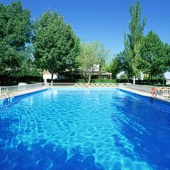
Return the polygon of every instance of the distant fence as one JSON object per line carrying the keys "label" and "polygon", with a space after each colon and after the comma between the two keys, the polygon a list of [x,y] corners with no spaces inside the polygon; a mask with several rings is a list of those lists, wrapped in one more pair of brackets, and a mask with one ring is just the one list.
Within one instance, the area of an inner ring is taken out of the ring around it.
{"label": "distant fence", "polygon": [[142,85],[135,85],[128,83],[120,83],[119,86],[120,88],[123,87],[135,90],[146,92],[151,94],[152,96],[153,92],[153,88],[155,88],[156,89],[154,93],[155,93],[155,97],[158,98],[168,100],[170,100],[170,87],[158,87],[154,86]]}
{"label": "distant fence", "polygon": [[[49,83],[40,83],[32,84],[20,83],[16,86],[0,86],[0,97],[4,98],[8,98],[12,92],[13,93],[14,93],[22,91],[31,90],[44,87],[87,87],[87,85],[84,83],[53,83],[52,85]],[[118,85],[119,84],[111,83],[90,83],[88,86],[89,87],[117,87]]]}
{"label": "distant fence", "polygon": [[[90,87],[118,87],[123,88],[123,87],[135,90],[146,92],[151,94],[152,90],[153,87],[156,88],[156,97],[162,99],[170,100],[170,87],[158,87],[145,85],[134,85],[130,83],[118,83],[120,84],[112,83],[89,83],[91,84],[87,86]],[[22,91],[31,90],[45,87],[52,86],[48,83],[41,83],[31,84],[21,83],[16,86],[1,86],[0,89],[0,97],[5,97],[4,93],[5,94],[8,94],[17,92]],[[86,87],[87,84],[81,83],[53,83],[52,87]]]}
{"label": "distant fence", "polygon": [[22,91],[34,89],[41,88],[47,85],[48,84],[43,83],[29,84],[23,83],[21,83],[16,86],[0,86],[0,97],[3,97],[4,94],[8,94],[17,92]]}

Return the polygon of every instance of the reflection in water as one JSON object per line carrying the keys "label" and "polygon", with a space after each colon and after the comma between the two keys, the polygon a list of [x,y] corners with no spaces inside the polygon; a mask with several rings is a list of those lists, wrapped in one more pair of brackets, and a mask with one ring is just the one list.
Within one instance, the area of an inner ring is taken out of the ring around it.
{"label": "reflection in water", "polygon": [[135,95],[127,94],[121,91],[114,90],[110,91],[90,91],[90,89],[81,91],[62,91],[53,89],[52,90],[20,98],[14,98],[12,102],[4,104],[1,108],[6,107],[5,113],[6,117],[0,120],[0,151],[2,155],[0,158],[0,167],[12,169],[55,169],[66,170],[70,169],[77,170],[89,169],[96,170],[112,170],[127,169],[132,170],[141,169],[145,170],[156,169],[156,170],[168,168],[170,160],[167,156],[170,152],[168,142],[170,138],[168,134],[169,130],[169,126],[167,116],[169,112],[169,106],[165,106],[160,104],[155,104],[156,101],[148,102],[148,98],[143,98]]}

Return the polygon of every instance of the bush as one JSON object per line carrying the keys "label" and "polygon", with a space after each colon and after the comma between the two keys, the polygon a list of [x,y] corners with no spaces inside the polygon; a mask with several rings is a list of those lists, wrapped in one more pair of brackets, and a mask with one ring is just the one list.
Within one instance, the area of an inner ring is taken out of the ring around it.
{"label": "bush", "polygon": [[[114,79],[93,79],[92,78],[91,83],[116,83],[116,80]],[[80,83],[85,83],[88,81],[84,79],[79,79],[75,82]]]}
{"label": "bush", "polygon": [[[137,80],[136,79],[135,84],[144,85],[152,85],[159,84],[157,85],[162,84],[166,84],[166,79],[162,80],[164,79],[153,79],[151,80],[145,79],[143,80]],[[130,78],[129,82],[128,81],[127,79],[116,79],[116,83],[127,83],[127,81],[129,83],[133,83],[133,80],[131,79]]]}
{"label": "bush", "polygon": [[17,85],[21,82],[23,82],[29,84],[35,82],[33,83],[39,82],[43,82],[43,80],[42,76],[30,76],[16,77],[12,77],[5,75],[0,75],[0,85],[3,86],[8,86]]}
{"label": "bush", "polygon": [[128,83],[133,83],[133,80],[131,79],[130,78],[129,82],[128,81],[128,79],[116,79],[116,83]]}
{"label": "bush", "polygon": [[[62,80],[58,79],[60,80],[56,79],[53,79],[53,83],[75,83],[77,81],[73,79],[60,79]],[[47,82],[50,83],[51,83],[51,79],[47,79]]]}

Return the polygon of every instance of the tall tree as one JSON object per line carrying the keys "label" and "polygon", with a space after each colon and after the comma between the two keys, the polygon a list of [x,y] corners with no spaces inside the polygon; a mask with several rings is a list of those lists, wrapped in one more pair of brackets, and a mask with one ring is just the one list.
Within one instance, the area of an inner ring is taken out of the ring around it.
{"label": "tall tree", "polygon": [[116,58],[118,67],[120,71],[124,71],[127,76],[128,80],[129,83],[129,79],[132,78],[134,71],[133,66],[133,62],[131,62],[131,55],[129,55],[128,56],[127,51],[122,51],[124,52],[120,52],[117,56]]}
{"label": "tall tree", "polygon": [[140,62],[139,60],[140,66],[144,72],[144,73],[148,74],[150,79],[152,79],[153,76],[156,76],[164,74],[167,70],[168,60],[166,51],[166,47],[161,40],[157,34],[152,31],[150,31],[144,39],[144,43],[142,48],[141,51],[141,57],[142,55]]}
{"label": "tall tree", "polygon": [[70,24],[66,24],[64,21],[63,17],[58,15],[57,12],[52,12],[48,10],[43,14],[41,16],[39,20],[35,21],[34,26],[34,36],[33,41],[34,51],[34,55],[39,67],[47,70],[51,73],[52,77],[51,78],[51,83],[53,83],[53,75],[57,73],[61,73],[67,69],[71,69],[74,65],[75,63],[75,59],[78,54],[79,50],[79,40],[75,34]]}
{"label": "tall tree", "polygon": [[109,65],[109,67],[108,72],[109,70],[112,74],[112,78],[115,78],[113,79],[117,78],[117,76],[120,72],[124,70],[123,68],[124,62],[122,61],[125,61],[121,59],[125,57],[123,56],[125,56],[123,52],[121,52],[115,56],[112,60]]}
{"label": "tall tree", "polygon": [[124,32],[124,38],[125,52],[128,59],[131,64],[131,70],[128,70],[135,76],[137,76],[138,75],[140,70],[138,70],[138,59],[140,59],[141,55],[140,56],[140,51],[142,46],[143,32],[145,26],[146,20],[147,19],[143,19],[141,22],[141,12],[142,8],[140,4],[140,0],[138,0],[138,1],[135,5],[131,5],[130,8],[131,21],[129,23],[129,29],[130,33],[126,35]]}
{"label": "tall tree", "polygon": [[18,75],[20,71],[21,64],[24,59],[23,51],[25,50],[26,46],[26,44],[30,42],[31,32],[30,11],[22,8],[21,0],[16,2],[14,2],[10,5],[4,6],[1,2],[0,5],[0,56],[0,72],[1,74],[10,75]]}
{"label": "tall tree", "polygon": [[[108,56],[108,52],[100,42],[96,41],[95,42],[83,43],[81,43],[81,48],[80,53],[76,60],[78,64],[81,69],[83,76],[88,79],[88,84],[90,83],[91,79],[91,77],[96,69],[100,72],[100,68],[104,65],[106,57]],[[99,65],[99,68],[96,66]]]}
{"label": "tall tree", "polygon": [[170,45],[167,43],[165,43],[165,51],[166,61],[167,71],[170,71]]}
{"label": "tall tree", "polygon": [[[24,56],[25,56],[24,60],[22,61],[22,65],[20,71],[21,69],[20,74],[23,76],[42,76],[42,74],[41,70],[37,69],[36,63],[33,55],[33,49],[32,45],[30,45],[24,50],[23,55]],[[28,69],[25,69],[26,68]]]}

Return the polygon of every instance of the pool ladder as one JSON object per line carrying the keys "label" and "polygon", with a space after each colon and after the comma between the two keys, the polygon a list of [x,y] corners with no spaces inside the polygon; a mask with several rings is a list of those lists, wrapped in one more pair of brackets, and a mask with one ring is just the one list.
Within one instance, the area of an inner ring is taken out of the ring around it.
{"label": "pool ladder", "polygon": [[11,97],[8,95],[10,94],[8,94],[4,92],[1,94],[1,97],[6,99]]}

